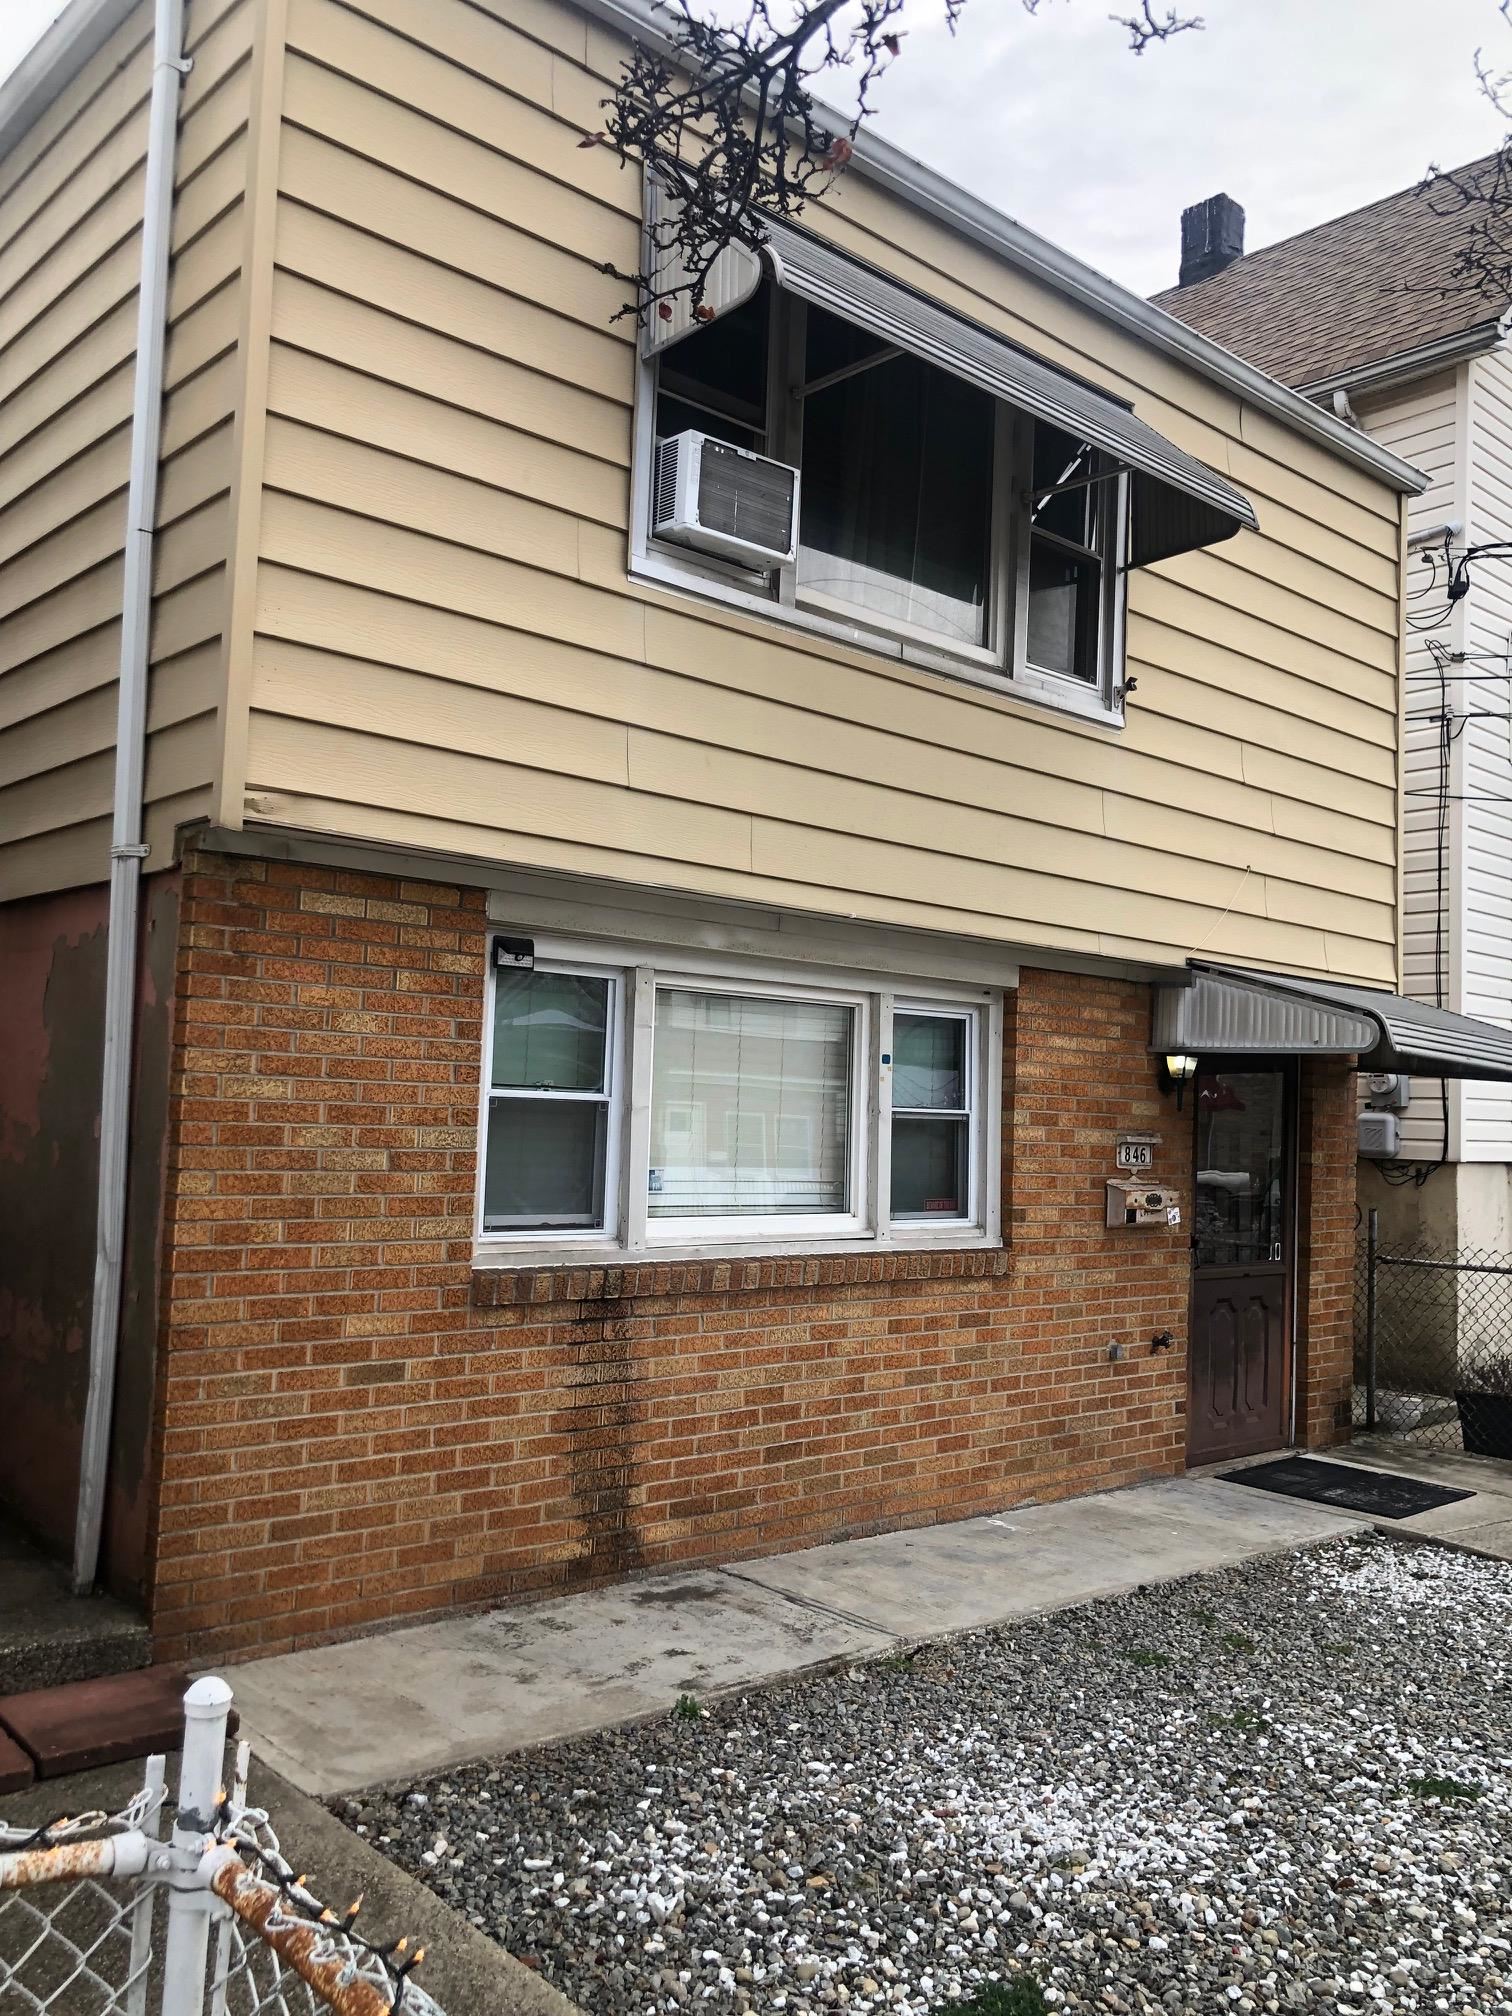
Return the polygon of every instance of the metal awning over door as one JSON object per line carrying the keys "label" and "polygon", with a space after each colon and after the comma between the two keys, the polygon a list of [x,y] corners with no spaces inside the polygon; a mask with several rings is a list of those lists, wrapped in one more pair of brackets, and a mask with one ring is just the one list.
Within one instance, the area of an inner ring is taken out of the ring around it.
{"label": "metal awning over door", "polygon": [[1202,1055],[1355,1054],[1360,1070],[1512,1082],[1512,1030],[1378,990],[1191,961],[1191,983],[1155,986],[1152,1047],[1163,1052]]}

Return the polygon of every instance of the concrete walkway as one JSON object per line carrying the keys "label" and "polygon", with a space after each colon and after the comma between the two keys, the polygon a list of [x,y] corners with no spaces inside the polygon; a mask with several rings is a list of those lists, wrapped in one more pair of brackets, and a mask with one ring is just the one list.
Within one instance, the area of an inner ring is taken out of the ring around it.
{"label": "concrete walkway", "polygon": [[[499,1754],[667,1710],[685,1692],[705,1696],[835,1662],[872,1657],[907,1643],[1069,1605],[1365,1529],[1364,1518],[1201,1475],[1081,1499],[784,1554],[716,1570],[666,1574],[577,1595],[396,1630],[381,1636],[268,1658],[232,1669],[237,1699],[257,1753],[299,1788],[321,1795],[420,1776],[465,1760]],[[1500,1518],[1512,1518],[1510,1495],[1496,1504]]]}

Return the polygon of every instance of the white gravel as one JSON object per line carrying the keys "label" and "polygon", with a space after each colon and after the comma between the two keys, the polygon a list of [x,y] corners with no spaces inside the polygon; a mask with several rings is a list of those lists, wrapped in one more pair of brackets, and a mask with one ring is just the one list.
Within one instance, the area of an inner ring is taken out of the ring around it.
{"label": "white gravel", "polygon": [[679,1716],[460,1771],[421,1786],[337,1802],[335,1810],[596,2016],[681,2010],[932,2011],[991,1979],[1027,1970],[1056,2011],[1300,2011],[1332,2016],[1512,2012],[1512,1565],[1372,1537],[1269,1559],[712,1704],[700,1719]]}

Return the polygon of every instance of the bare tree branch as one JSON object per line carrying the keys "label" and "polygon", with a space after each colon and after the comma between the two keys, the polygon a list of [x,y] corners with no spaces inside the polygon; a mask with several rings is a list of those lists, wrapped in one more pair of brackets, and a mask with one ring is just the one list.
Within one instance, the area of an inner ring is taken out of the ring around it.
{"label": "bare tree branch", "polygon": [[[1435,290],[1444,296],[1471,295],[1505,307],[1512,301],[1512,135],[1510,131],[1495,154],[1475,164],[1445,171],[1431,165],[1420,187],[1431,208],[1456,235],[1447,274]],[[1483,96],[1504,121],[1512,128],[1512,70],[1496,68],[1481,48],[1474,56],[1475,79]],[[1512,0],[1499,0],[1498,12],[1503,24],[1512,28]]]}
{"label": "bare tree branch", "polygon": [[[953,33],[967,0],[745,0],[745,15],[733,25],[718,25],[703,11],[708,0],[661,0],[669,22],[668,54],[635,43],[605,109],[605,127],[578,144],[613,146],[622,161],[655,169],[671,197],[649,230],[645,265],[632,274],[605,267],[632,291],[616,317],[670,317],[672,299],[685,295],[701,319],[710,273],[721,252],[734,244],[756,249],[765,241],[764,215],[793,218],[849,163],[860,126],[872,113],[874,87],[904,53],[904,8],[935,4]],[[1110,17],[1128,32],[1134,54],[1202,23],[1143,0],[1136,14]],[[838,127],[820,113],[812,94],[814,80],[828,74],[849,79],[855,111]],[[1036,15],[1043,0],[1019,0],[1025,14]]]}

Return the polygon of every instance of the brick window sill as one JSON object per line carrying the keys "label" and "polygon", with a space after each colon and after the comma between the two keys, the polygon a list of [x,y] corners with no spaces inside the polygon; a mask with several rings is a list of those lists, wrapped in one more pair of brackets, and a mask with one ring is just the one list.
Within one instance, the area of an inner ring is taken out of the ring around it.
{"label": "brick window sill", "polygon": [[963,1248],[925,1248],[877,1253],[640,1262],[600,1266],[520,1266],[474,1263],[471,1278],[471,1304],[483,1308],[537,1304],[793,1289],[949,1279],[1004,1280],[1012,1270],[1009,1248],[976,1246]]}

